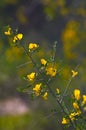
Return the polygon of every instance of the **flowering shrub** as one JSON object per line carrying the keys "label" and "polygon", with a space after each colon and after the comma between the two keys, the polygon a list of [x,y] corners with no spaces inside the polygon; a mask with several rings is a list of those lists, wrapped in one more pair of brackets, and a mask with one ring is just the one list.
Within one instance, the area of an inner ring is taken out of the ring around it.
{"label": "flowering shrub", "polygon": [[[57,104],[60,108],[61,116],[63,118],[59,119],[58,119],[64,128],[68,128],[68,127],[73,129],[74,130],[85,130],[86,128],[86,115],[85,117],[86,109],[86,95],[81,94],[81,91],[78,89],[74,89],[71,95],[71,99],[69,100],[72,102],[69,102],[71,106],[71,110],[70,108],[69,110],[64,99],[66,98],[66,95],[68,92],[70,84],[74,78],[78,75],[77,68],[77,67],[73,70],[71,70],[71,76],[66,86],[66,87],[63,92],[58,88],[56,88],[55,92],[54,90],[51,86],[51,82],[56,79],[58,74],[60,73],[61,69],[59,69],[57,68],[57,64],[55,60],[56,46],[57,43],[55,41],[55,43],[52,50],[53,52],[51,56],[47,59],[43,57],[39,59],[41,60],[37,64],[33,57],[33,54],[36,53],[40,46],[36,43],[29,43],[27,48],[23,45],[20,44],[21,41],[23,37],[23,35],[22,33],[18,33],[18,29],[17,31],[13,31],[9,26],[5,31],[4,34],[10,37],[11,37],[12,43],[13,46],[20,47],[22,46],[27,56],[30,60],[33,65],[33,70],[31,73],[27,73],[27,74],[24,78],[29,85],[28,86],[28,92],[30,87],[31,89],[31,93],[32,97],[40,97],[45,100],[47,100],[50,94],[53,96],[54,100],[56,100]],[[56,111],[57,113],[57,110]]]}

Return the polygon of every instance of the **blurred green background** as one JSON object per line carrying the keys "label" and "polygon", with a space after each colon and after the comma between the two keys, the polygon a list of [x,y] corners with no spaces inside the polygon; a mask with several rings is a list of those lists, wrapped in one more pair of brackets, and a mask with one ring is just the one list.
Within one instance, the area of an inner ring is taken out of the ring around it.
{"label": "blurred green background", "polygon": [[60,123],[58,125],[58,116],[60,119],[60,115],[51,116],[51,109],[56,107],[55,102],[51,96],[47,102],[40,99],[36,99],[35,101],[32,101],[28,93],[22,93],[17,91],[17,88],[26,85],[24,81],[23,81],[21,77],[31,71],[29,69],[29,64],[24,65],[26,66],[19,67],[23,64],[28,62],[28,58],[24,54],[22,48],[10,47],[9,42],[10,44],[10,39],[4,36],[3,30],[4,26],[10,25],[13,29],[18,28],[20,32],[24,34],[24,37],[22,41],[23,44],[27,44],[30,42],[34,42],[39,44],[42,50],[39,57],[44,57],[50,54],[50,50],[52,48],[54,41],[58,41],[57,48],[56,59],[59,65],[63,68],[58,78],[52,85],[53,86],[57,85],[60,89],[64,89],[71,74],[71,69],[74,69],[79,63],[80,65],[78,69],[79,74],[76,78],[71,85],[71,91],[75,88],[80,88],[82,93],[86,94],[86,0],[70,0],[72,1],[66,0],[0,0],[0,130],[39,130],[48,130],[52,129],[57,130],[57,129],[62,130]]}

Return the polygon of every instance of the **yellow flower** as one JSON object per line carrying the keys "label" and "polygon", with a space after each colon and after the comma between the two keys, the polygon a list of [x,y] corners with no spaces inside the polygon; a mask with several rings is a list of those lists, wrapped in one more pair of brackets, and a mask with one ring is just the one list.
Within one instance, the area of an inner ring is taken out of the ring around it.
{"label": "yellow flower", "polygon": [[72,77],[74,77],[79,73],[73,70],[71,71],[72,73]]}
{"label": "yellow flower", "polygon": [[41,59],[41,63],[42,65],[46,65],[47,63],[47,61],[45,59]]}
{"label": "yellow flower", "polygon": [[68,120],[67,119],[63,117],[62,122],[62,124],[68,124]]}
{"label": "yellow flower", "polygon": [[23,38],[23,34],[20,33],[20,34],[15,35],[13,39],[14,44],[17,40],[21,40]]}
{"label": "yellow flower", "polygon": [[70,113],[69,117],[73,122],[75,119],[75,117],[80,115],[81,113],[80,109],[79,111]]}
{"label": "yellow flower", "polygon": [[46,91],[43,96],[42,96],[44,100],[47,100],[48,93]]}
{"label": "yellow flower", "polygon": [[69,116],[72,121],[75,120],[76,113],[74,111],[72,114],[71,112]]}
{"label": "yellow flower", "polygon": [[57,87],[56,90],[57,94],[61,93],[60,92],[60,91]]}
{"label": "yellow flower", "polygon": [[7,31],[4,32],[5,35],[11,35],[11,28],[9,27]]}
{"label": "yellow flower", "polygon": [[20,33],[15,36],[19,39],[17,40],[21,40],[23,38],[23,34],[21,33]]}
{"label": "yellow flower", "polygon": [[83,95],[83,99],[82,103],[83,105],[86,104],[86,95]]}
{"label": "yellow flower", "polygon": [[79,100],[81,96],[80,95],[80,90],[79,89],[75,89],[74,92],[74,96],[76,100]]}
{"label": "yellow flower", "polygon": [[14,44],[18,39],[17,36],[14,36],[13,40]]}
{"label": "yellow flower", "polygon": [[77,109],[75,110],[79,109],[79,107],[78,103],[74,102],[73,105],[74,109]]}
{"label": "yellow flower", "polygon": [[57,70],[56,69],[52,67],[48,67],[47,69],[46,67],[46,75],[51,75],[49,76],[54,77],[56,74]]}
{"label": "yellow flower", "polygon": [[41,86],[42,84],[40,82],[38,85],[37,83],[33,89],[33,91],[35,91],[36,96],[39,96],[40,94]]}
{"label": "yellow flower", "polygon": [[30,43],[29,45],[29,49],[32,50],[36,49],[40,46],[35,43]]}
{"label": "yellow flower", "polygon": [[36,75],[36,73],[34,72],[30,73],[32,74],[27,75],[27,78],[31,81],[33,81]]}

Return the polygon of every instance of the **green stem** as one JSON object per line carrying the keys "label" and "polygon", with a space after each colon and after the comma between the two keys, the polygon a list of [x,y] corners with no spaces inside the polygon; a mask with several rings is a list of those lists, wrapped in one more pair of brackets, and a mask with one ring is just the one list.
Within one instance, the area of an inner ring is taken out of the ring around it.
{"label": "green stem", "polygon": [[[65,95],[67,92],[72,81],[73,77],[71,77],[68,82],[65,90],[60,100],[60,102],[62,102],[65,96]],[[80,64],[79,64],[75,67],[75,71],[79,66]]]}
{"label": "green stem", "polygon": [[65,90],[60,100],[60,102],[62,102],[65,96],[65,94],[66,94],[71,83],[73,78],[71,77],[68,82]]}

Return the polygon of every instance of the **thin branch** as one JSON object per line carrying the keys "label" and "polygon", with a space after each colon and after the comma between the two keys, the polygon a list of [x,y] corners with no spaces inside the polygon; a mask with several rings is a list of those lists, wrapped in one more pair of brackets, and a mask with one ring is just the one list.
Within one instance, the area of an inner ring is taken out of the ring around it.
{"label": "thin branch", "polygon": [[[65,90],[60,100],[60,102],[62,102],[65,96],[68,91],[70,85],[72,81],[73,78],[72,75],[68,82]],[[75,67],[75,71],[79,66],[80,64],[79,64]]]}
{"label": "thin branch", "polygon": [[68,118],[70,122],[74,129],[75,129],[75,126],[71,119],[69,117],[68,113],[65,111],[63,106],[59,100],[56,96],[54,92],[53,92],[51,88],[45,79],[44,75],[42,75],[42,74],[39,70],[39,68],[33,59],[29,52],[28,53],[26,49],[23,45],[23,47],[27,55],[31,60],[33,64],[37,70],[37,72],[41,75],[44,80],[44,82],[47,86],[50,92],[56,101],[58,105],[59,105],[61,109]]}
{"label": "thin branch", "polygon": [[27,61],[29,62],[26,62],[22,64],[17,66],[17,68],[20,68],[28,64],[32,63],[32,61]]}

